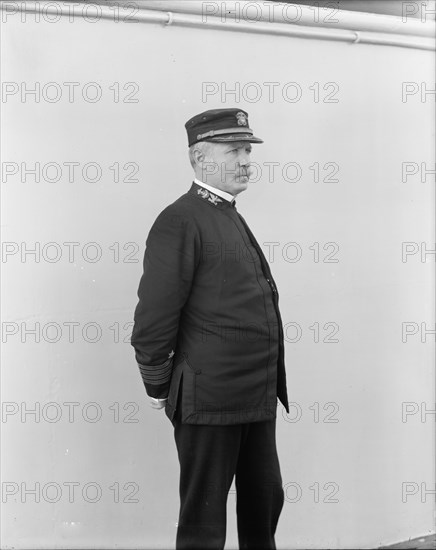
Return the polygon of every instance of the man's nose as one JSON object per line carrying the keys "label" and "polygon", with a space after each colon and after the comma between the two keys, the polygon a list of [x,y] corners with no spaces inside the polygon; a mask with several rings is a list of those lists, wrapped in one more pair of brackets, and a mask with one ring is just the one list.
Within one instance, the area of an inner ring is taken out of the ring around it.
{"label": "man's nose", "polygon": [[250,153],[246,152],[243,152],[240,157],[240,164],[244,166],[249,166],[250,162]]}

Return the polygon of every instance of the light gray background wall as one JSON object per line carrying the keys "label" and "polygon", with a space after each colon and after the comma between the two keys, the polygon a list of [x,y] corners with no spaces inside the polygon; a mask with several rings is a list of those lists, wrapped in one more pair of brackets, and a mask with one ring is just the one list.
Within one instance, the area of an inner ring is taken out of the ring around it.
{"label": "light gray background wall", "polygon": [[[146,237],[157,214],[190,187],[192,177],[183,122],[201,110],[238,105],[249,112],[252,127],[266,144],[254,147],[253,160],[263,167],[262,177],[238,198],[238,208],[268,254],[268,243],[277,243],[271,265],[279,290],[283,322],[299,324],[301,338],[289,324],[286,354],[291,416],[278,407],[277,440],[287,498],[277,533],[278,548],[363,548],[429,533],[433,524],[434,496],[425,492],[434,489],[432,416],[425,411],[434,408],[432,334],[421,342],[422,330],[434,329],[432,306],[433,255],[421,262],[420,250],[434,248],[434,176],[421,183],[421,171],[402,182],[402,162],[413,162],[430,169],[434,160],[434,96],[413,95],[402,101],[402,82],[434,85],[433,53],[421,50],[171,27],[156,24],[90,23],[80,19],[35,23],[30,14],[26,23],[12,17],[2,27],[2,80],[32,87],[36,83],[59,82],[64,93],[57,103],[11,95],[3,105],[3,169],[13,171],[16,162],[19,172],[2,179],[3,281],[2,305],[3,329],[3,548],[168,548],[174,543],[178,508],[178,466],[171,425],[163,412],[150,410],[129,341]],[[250,101],[255,88],[245,88],[250,97],[201,97],[204,81],[231,87],[257,82],[263,92],[258,101]],[[324,99],[323,84],[335,82],[337,103],[315,102],[311,88],[318,81]],[[236,546],[235,493],[229,495],[228,549]],[[120,83],[122,99],[134,88],[123,89],[124,83],[135,82],[137,103],[115,102],[111,85]],[[80,93],[88,82],[97,82],[103,90],[102,100],[90,104]],[[92,184],[81,176],[82,167],[91,161],[101,166],[101,179]],[[287,82],[297,82],[303,92],[300,100],[290,104],[281,93]],[[291,184],[281,174],[288,161],[301,165],[301,179]],[[139,165],[138,182],[126,182],[125,162]],[[326,182],[325,163],[337,163],[339,182]],[[418,243],[419,252],[402,260],[402,242]],[[28,168],[40,162],[41,180],[29,174],[22,180],[22,162]],[[326,243],[337,243],[336,264],[323,261],[334,248],[322,249]],[[70,104],[64,82],[78,82],[74,101]],[[270,183],[265,163],[279,162],[274,181]],[[404,322],[420,331],[401,341]],[[293,241],[301,247],[301,260],[290,263],[296,249],[286,246]],[[66,162],[81,163],[70,182]],[[62,178],[54,183],[55,171],[48,163],[63,165]],[[312,164],[320,163],[321,182],[314,182]],[[272,103],[265,82],[278,82]],[[113,164],[120,163],[121,182],[114,182]],[[20,257],[40,242],[41,254]],[[102,257],[93,263],[95,248],[86,243],[97,243]],[[320,260],[314,261],[313,243],[320,243]],[[79,242],[70,259],[66,242]],[[336,343],[324,341],[337,325]],[[67,323],[78,323],[70,342]],[[36,327],[39,340],[24,332]],[[319,342],[315,341],[315,323],[319,324]],[[40,406],[34,415],[25,411]]]}

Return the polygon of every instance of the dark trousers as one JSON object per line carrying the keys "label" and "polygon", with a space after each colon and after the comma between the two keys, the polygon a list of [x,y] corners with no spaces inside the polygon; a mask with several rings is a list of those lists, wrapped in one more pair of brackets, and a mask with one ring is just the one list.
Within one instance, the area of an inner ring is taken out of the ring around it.
{"label": "dark trousers", "polygon": [[276,548],[274,536],[284,501],[284,495],[275,439],[276,420],[226,426],[214,426],[181,424],[177,416],[173,422],[175,439],[180,465],[180,510],[176,542],[176,550],[207,549],[222,550],[225,544],[226,532],[226,506],[228,493],[235,475],[237,504],[236,508],[239,548],[246,550],[264,550]]}

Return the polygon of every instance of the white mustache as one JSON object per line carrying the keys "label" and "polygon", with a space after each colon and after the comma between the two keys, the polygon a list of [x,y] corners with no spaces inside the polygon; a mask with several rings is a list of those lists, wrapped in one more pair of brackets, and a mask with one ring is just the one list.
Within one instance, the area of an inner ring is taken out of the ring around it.
{"label": "white mustache", "polygon": [[248,165],[244,168],[240,167],[239,177],[243,176],[250,177],[252,174],[252,170],[250,166]]}

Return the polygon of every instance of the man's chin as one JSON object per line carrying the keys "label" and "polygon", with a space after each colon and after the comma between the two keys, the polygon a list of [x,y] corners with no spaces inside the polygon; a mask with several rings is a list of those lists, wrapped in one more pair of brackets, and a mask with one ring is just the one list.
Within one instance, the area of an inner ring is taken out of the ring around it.
{"label": "man's chin", "polygon": [[235,180],[235,183],[242,186],[247,187],[249,182],[249,178],[247,176],[243,176],[238,178]]}

